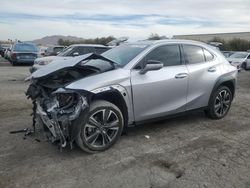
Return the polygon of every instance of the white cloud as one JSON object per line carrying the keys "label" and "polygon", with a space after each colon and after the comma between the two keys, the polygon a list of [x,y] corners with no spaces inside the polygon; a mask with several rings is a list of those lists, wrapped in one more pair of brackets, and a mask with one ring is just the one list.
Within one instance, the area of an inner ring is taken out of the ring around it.
{"label": "white cloud", "polygon": [[[0,9],[0,39],[15,38],[23,40],[29,40],[42,37],[46,35],[60,34],[65,35],[73,35],[85,38],[91,38],[112,35],[117,37],[122,36],[127,36],[138,39],[147,37],[151,33],[156,33],[169,36],[177,34],[202,33],[223,32],[249,31],[250,15],[249,17],[250,0],[208,0],[204,1],[196,0],[180,0],[176,1],[168,0],[119,0],[56,0],[52,1],[48,0],[39,1],[33,0],[13,0],[11,1],[2,1]],[[125,16],[139,16],[129,19]],[[106,15],[101,20],[100,15]],[[99,15],[98,19],[95,17]]]}

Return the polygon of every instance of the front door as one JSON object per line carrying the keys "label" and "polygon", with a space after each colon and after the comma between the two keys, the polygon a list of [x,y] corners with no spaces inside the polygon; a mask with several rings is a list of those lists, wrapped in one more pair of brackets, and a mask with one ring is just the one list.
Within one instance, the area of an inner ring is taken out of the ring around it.
{"label": "front door", "polygon": [[[175,44],[171,44],[157,47],[150,52],[146,56],[142,61],[149,60],[155,60],[160,61],[165,65],[162,69],[155,71],[150,71],[145,74],[140,74],[138,68],[131,71],[131,82],[132,86],[133,98],[135,121],[140,121],[148,119],[155,118],[171,114],[180,112],[185,111],[186,99],[187,95],[188,73],[186,65],[182,64],[182,60],[179,45]],[[144,64],[140,62],[139,64]]]}

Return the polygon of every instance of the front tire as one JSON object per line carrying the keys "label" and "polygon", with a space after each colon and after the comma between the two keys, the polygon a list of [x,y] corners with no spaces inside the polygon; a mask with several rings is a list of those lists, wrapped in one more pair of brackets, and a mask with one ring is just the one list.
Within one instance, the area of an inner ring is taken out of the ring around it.
{"label": "front tire", "polygon": [[80,132],[76,140],[79,147],[83,150],[89,153],[93,153],[103,151],[109,149],[118,140],[121,135],[124,125],[124,120],[123,115],[119,108],[113,104],[107,101],[101,100],[97,100],[90,105],[90,109],[86,117],[86,121],[82,123],[81,127]]}
{"label": "front tire", "polygon": [[210,99],[208,108],[205,112],[207,116],[213,119],[220,119],[226,116],[231,106],[232,98],[232,93],[230,89],[228,87],[224,86],[221,86],[212,94]]}

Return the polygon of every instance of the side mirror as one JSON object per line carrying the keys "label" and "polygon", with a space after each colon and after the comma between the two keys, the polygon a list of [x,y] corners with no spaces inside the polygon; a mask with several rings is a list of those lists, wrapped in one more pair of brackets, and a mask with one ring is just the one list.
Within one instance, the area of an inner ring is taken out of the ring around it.
{"label": "side mirror", "polygon": [[74,56],[79,56],[79,53],[78,52],[74,52],[73,55]]}
{"label": "side mirror", "polygon": [[145,64],[144,68],[141,69],[139,73],[142,74],[144,74],[149,71],[158,70],[162,68],[163,68],[163,63],[159,61],[153,60],[147,60],[146,62],[146,66]]}

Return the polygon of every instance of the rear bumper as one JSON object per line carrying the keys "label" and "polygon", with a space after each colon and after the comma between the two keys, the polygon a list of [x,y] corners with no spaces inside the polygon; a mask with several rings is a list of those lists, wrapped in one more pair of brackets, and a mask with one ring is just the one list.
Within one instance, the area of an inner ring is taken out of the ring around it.
{"label": "rear bumper", "polygon": [[14,60],[15,62],[20,63],[34,63],[34,59],[18,59]]}

